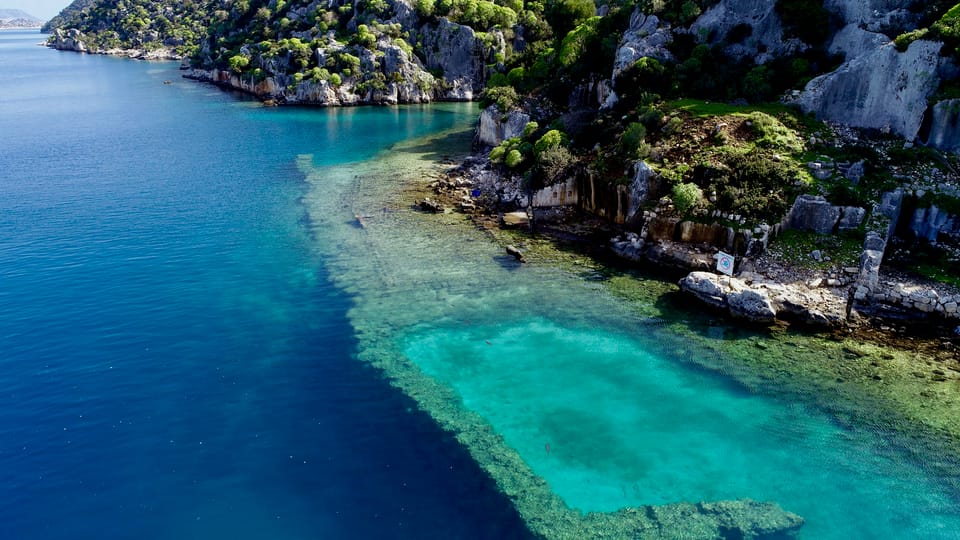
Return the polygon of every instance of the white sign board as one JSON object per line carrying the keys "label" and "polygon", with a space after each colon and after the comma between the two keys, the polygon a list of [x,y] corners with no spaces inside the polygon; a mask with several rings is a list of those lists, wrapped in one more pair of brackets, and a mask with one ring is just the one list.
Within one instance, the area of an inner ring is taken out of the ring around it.
{"label": "white sign board", "polygon": [[722,273],[732,277],[735,261],[734,256],[720,251],[717,255],[717,270]]}

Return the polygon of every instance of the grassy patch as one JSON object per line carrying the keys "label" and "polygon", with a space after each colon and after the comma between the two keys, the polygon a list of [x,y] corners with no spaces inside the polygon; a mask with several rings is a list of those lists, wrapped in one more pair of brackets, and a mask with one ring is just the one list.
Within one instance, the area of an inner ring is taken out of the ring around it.
{"label": "grassy patch", "polygon": [[[839,267],[850,267],[857,266],[862,249],[863,240],[859,235],[851,233],[835,235],[821,235],[811,232],[795,230],[786,230],[770,243],[770,253],[778,258],[798,267],[823,271]],[[825,259],[817,261],[809,255],[815,250],[819,250]]]}
{"label": "grassy patch", "polygon": [[958,287],[960,287],[960,276],[948,266],[930,263],[920,263],[911,269],[918,274],[928,279]]}
{"label": "grassy patch", "polygon": [[778,103],[769,103],[749,105],[735,105],[719,102],[714,102],[692,99],[683,99],[674,101],[668,104],[671,108],[684,110],[699,118],[737,114],[748,114],[752,112],[759,111],[775,116],[785,114],[796,117],[796,111],[788,106]]}

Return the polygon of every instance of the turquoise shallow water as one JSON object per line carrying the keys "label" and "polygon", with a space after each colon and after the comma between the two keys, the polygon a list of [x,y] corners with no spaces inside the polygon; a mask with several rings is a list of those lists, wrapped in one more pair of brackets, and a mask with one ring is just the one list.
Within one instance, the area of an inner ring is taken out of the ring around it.
{"label": "turquoise shallow water", "polygon": [[[742,498],[775,501],[806,518],[803,538],[953,538],[960,533],[960,520],[955,495],[926,475],[922,465],[888,453],[879,434],[844,426],[802,403],[783,402],[751,392],[727,379],[685,362],[685,358],[650,341],[596,328],[567,325],[541,318],[480,326],[464,324],[412,334],[405,342],[404,352],[431,375],[456,387],[465,405],[486,417],[570,506],[586,511],[611,511],[630,505]],[[684,355],[710,354],[693,348]]]}

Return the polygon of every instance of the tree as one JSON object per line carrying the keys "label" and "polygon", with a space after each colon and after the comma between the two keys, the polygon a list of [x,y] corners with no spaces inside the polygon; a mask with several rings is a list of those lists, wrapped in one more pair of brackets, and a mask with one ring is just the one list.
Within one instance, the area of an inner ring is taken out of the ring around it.
{"label": "tree", "polygon": [[596,6],[593,0],[556,0],[547,2],[546,17],[547,21],[558,36],[564,36],[576,27],[588,19],[596,15]]}

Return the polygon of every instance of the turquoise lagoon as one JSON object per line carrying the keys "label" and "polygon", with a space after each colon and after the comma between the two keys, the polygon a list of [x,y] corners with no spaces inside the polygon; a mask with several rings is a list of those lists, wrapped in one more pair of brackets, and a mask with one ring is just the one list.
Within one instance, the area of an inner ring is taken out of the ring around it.
{"label": "turquoise lagoon", "polygon": [[[757,373],[728,351],[744,345],[756,355],[783,355],[777,337],[748,336],[722,325],[704,326],[655,280],[632,277],[655,292],[628,300],[611,292],[607,275],[564,265],[513,262],[493,239],[457,215],[420,215],[409,204],[440,162],[466,152],[476,108],[468,105],[331,110],[266,108],[216,89],[180,80],[175,66],[58,53],[31,46],[37,35],[3,32],[0,66],[20,74],[0,83],[0,141],[4,150],[0,186],[0,348],[0,478],[0,533],[4,538],[131,537],[264,538],[495,538],[527,536],[520,517],[533,522],[570,512],[611,512],[625,507],[745,498],[774,502],[806,519],[801,538],[959,538],[960,516],[954,456],[913,446],[870,405],[834,401],[782,373]],[[791,336],[809,358],[843,359],[814,338]],[[562,537],[563,523],[538,523],[536,531]]]}

